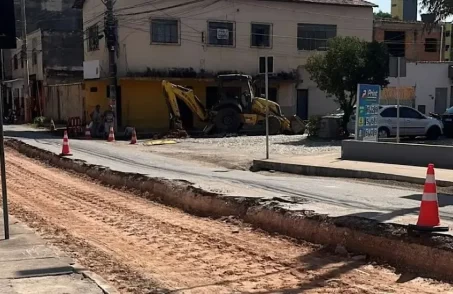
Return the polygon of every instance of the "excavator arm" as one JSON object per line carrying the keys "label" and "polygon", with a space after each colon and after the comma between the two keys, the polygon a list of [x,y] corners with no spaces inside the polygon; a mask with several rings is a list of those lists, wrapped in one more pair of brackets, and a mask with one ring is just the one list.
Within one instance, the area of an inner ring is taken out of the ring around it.
{"label": "excavator arm", "polygon": [[181,124],[181,115],[180,110],[178,104],[178,100],[184,102],[195,115],[202,121],[209,121],[209,116],[208,112],[196,95],[193,92],[193,90],[177,85],[171,83],[163,79],[162,84],[163,92],[170,112],[171,118],[174,124]]}

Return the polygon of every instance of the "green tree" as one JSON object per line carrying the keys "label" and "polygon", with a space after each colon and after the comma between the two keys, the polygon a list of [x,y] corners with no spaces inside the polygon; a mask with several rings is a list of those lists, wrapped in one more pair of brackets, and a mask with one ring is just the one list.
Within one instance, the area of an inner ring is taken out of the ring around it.
{"label": "green tree", "polygon": [[390,13],[384,12],[380,10],[379,12],[375,13],[374,14],[374,18],[381,19],[392,19],[392,15]]}
{"label": "green tree", "polygon": [[356,37],[336,37],[329,40],[327,52],[313,55],[307,61],[306,68],[312,80],[315,81],[320,89],[333,96],[343,112],[342,126],[346,134],[349,135],[347,127],[354,106],[356,102],[357,84],[377,84],[385,87],[388,84],[389,56],[384,44],[376,42],[366,42],[361,40]]}
{"label": "green tree", "polygon": [[448,17],[452,15],[453,15],[453,1],[451,0],[421,0],[422,7],[428,14],[432,14],[433,18],[428,20],[428,22],[432,22],[437,23],[443,21]]}

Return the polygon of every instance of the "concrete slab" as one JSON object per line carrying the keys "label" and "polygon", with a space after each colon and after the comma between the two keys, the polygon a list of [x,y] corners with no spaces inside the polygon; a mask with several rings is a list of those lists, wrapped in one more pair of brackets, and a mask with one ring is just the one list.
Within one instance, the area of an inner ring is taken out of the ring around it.
{"label": "concrete slab", "polygon": [[[280,157],[274,157],[268,160],[254,160],[253,167],[257,170],[272,170],[290,173],[314,176],[356,178],[366,178],[382,180],[392,180],[420,184],[424,183],[426,175],[426,167],[379,163],[347,160],[340,159],[341,153],[331,153],[315,156],[301,156],[288,158]],[[453,170],[436,168],[436,178],[438,186],[453,186]]]}
{"label": "concrete slab", "polygon": [[[92,280],[88,279],[83,275],[76,273],[71,265],[73,260],[57,248],[48,245],[43,239],[38,236],[29,228],[12,217],[10,217],[10,240],[0,240],[0,294],[77,294],[81,293],[86,294],[100,294],[105,292]],[[3,228],[3,217],[0,210],[0,228]]]}
{"label": "concrete slab", "polygon": [[55,257],[62,259],[67,259],[64,261],[71,264],[72,261],[66,254],[56,249],[49,247],[46,245],[34,245],[29,248],[14,248],[6,250],[0,250],[0,263],[7,261],[11,261],[33,259],[39,259]]}
{"label": "concrete slab", "polygon": [[[34,234],[34,231],[31,229],[21,224],[17,221],[13,219],[13,220],[10,221],[10,225],[9,230],[10,236],[22,234]],[[3,222],[1,222],[0,235],[0,239],[4,239],[4,233]],[[2,216],[2,214],[0,214],[1,218]]]}
{"label": "concrete slab", "polygon": [[[15,294],[91,294],[101,294],[104,292],[91,281],[78,274],[71,274],[71,275],[48,277],[44,277],[14,280],[9,280],[8,287],[4,290],[10,290]],[[8,292],[0,292],[3,294]],[[1,285],[0,290],[1,291]]]}
{"label": "concrete slab", "polygon": [[44,240],[37,236],[33,234],[19,234],[15,235],[10,235],[10,239],[9,240],[5,240],[5,239],[0,240],[0,252],[4,251],[8,251],[13,249],[22,248],[30,248],[33,246],[47,244]]}
{"label": "concrete slab", "polygon": [[0,263],[0,279],[24,278],[54,275],[70,274],[73,273],[73,268],[68,264],[62,260],[58,258],[53,257],[51,258],[44,258],[40,259],[36,258],[32,259],[9,261],[5,261]]}

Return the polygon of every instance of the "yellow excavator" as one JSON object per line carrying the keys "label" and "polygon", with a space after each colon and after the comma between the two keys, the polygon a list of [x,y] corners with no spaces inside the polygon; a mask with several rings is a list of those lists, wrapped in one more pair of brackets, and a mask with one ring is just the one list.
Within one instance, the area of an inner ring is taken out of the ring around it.
{"label": "yellow excavator", "polygon": [[[162,85],[164,96],[166,100],[170,114],[171,129],[183,129],[180,107],[178,103],[183,102],[198,119],[207,124],[204,130],[205,133],[217,132],[218,133],[235,133],[244,130],[263,132],[265,128],[266,104],[269,108],[269,134],[274,135],[282,133],[285,134],[302,134],[305,130],[305,126],[302,120],[298,117],[294,116],[289,119],[282,114],[279,104],[262,98],[255,97],[254,95],[251,76],[239,74],[228,74],[226,75],[218,75],[217,80],[218,84],[216,97],[207,97],[210,101],[214,101],[213,106],[208,110],[194,93],[192,89],[171,83],[165,80],[162,81]],[[236,89],[240,88],[241,92],[241,97],[231,94],[225,84],[234,84]]]}

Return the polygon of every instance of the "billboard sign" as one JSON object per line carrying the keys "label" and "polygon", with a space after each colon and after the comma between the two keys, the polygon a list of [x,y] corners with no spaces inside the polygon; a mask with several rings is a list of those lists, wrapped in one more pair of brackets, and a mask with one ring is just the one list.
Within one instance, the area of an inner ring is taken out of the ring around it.
{"label": "billboard sign", "polygon": [[355,132],[355,139],[363,141],[378,141],[378,120],[380,100],[381,89],[381,85],[358,84],[357,95],[356,121]]}

